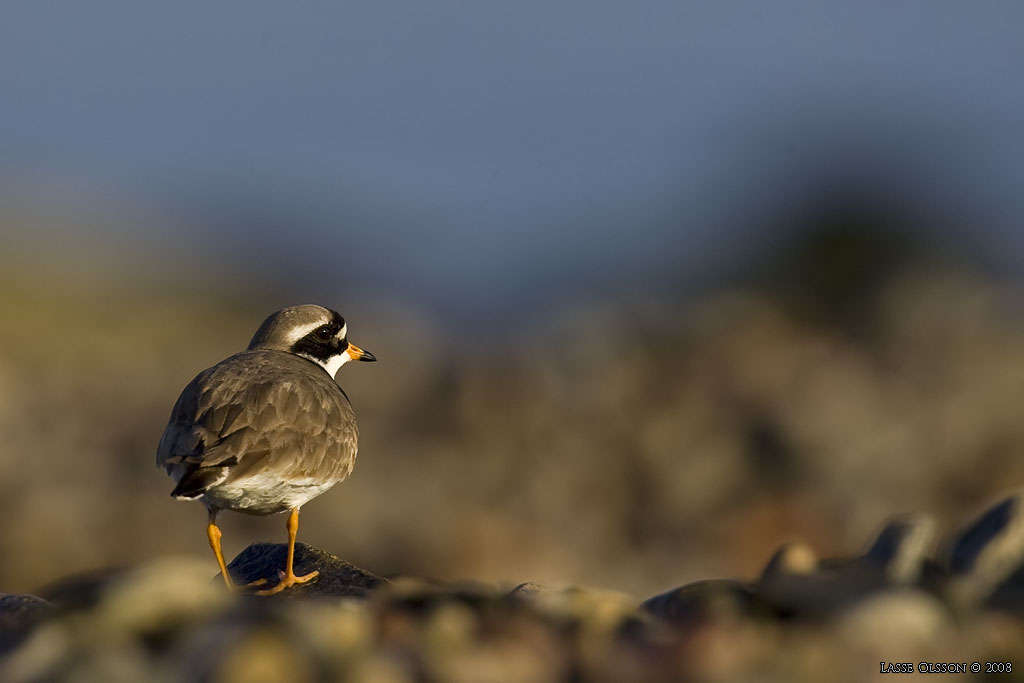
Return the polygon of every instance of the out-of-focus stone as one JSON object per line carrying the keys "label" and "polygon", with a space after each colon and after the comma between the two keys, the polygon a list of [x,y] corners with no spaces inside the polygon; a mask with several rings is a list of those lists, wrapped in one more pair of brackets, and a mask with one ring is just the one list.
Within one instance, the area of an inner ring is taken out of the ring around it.
{"label": "out-of-focus stone", "polygon": [[184,559],[167,559],[140,566],[125,572],[105,586],[102,599],[92,610],[88,617],[88,627],[93,635],[100,637],[113,632],[130,633],[144,635],[169,630],[215,613],[234,600],[234,596],[209,580],[209,567],[205,561]]}
{"label": "out-of-focus stone", "polygon": [[950,576],[947,586],[947,593],[950,600],[958,609],[970,609],[976,607],[994,593],[1000,585],[1012,577],[1024,564],[1024,492],[1017,492],[989,508],[948,543],[945,561]]}
{"label": "out-of-focus stone", "polygon": [[108,634],[108,638],[94,639],[83,638],[81,630],[67,623],[68,614],[45,622],[35,629],[15,651],[0,659],[0,681],[7,683],[37,683],[42,680],[57,683],[136,683],[140,681],[156,683],[174,683],[177,679],[161,665],[154,666],[150,653],[140,640],[121,634]]}
{"label": "out-of-focus stone", "polygon": [[359,661],[352,669],[349,676],[345,680],[357,681],[361,683],[411,683],[414,679],[407,664],[399,659],[394,653],[377,651]]}
{"label": "out-of-focus stone", "polygon": [[462,581],[447,584],[435,581],[418,580],[407,577],[403,577],[374,592],[370,602],[383,613],[397,616],[403,614],[420,619],[428,617],[436,611],[450,605],[461,605],[480,615],[506,610],[509,604],[504,595],[496,586],[482,582]]}
{"label": "out-of-focus stone", "polygon": [[953,627],[952,613],[936,596],[914,589],[893,589],[875,593],[851,605],[836,617],[836,629],[847,641],[873,650],[878,653],[909,652],[927,646],[945,631]]}
{"label": "out-of-focus stone", "polygon": [[119,580],[130,570],[118,567],[75,573],[62,578],[40,590],[41,596],[54,605],[64,611],[71,609],[86,608],[93,606],[102,598],[104,592],[109,585]]}
{"label": "out-of-focus stone", "polygon": [[334,670],[343,670],[372,647],[377,633],[373,615],[369,611],[367,602],[354,600],[316,600],[312,601],[294,601],[287,604],[292,608],[286,613],[288,625],[306,642],[321,655]]}
{"label": "out-of-focus stone", "polygon": [[500,637],[488,639],[471,648],[464,648],[444,656],[430,658],[430,679],[455,683],[503,683],[507,681],[528,681],[532,683],[555,683],[566,680],[560,658],[548,648],[539,648],[528,640]]}
{"label": "out-of-focus stone", "polygon": [[12,594],[0,593],[0,615],[17,623],[24,623],[35,619],[50,612],[53,606],[50,602],[34,595],[26,594]]}
{"label": "out-of-focus stone", "polygon": [[771,614],[771,610],[750,585],[732,579],[714,579],[694,582],[659,594],[642,603],[640,608],[675,625],[692,626],[721,620],[732,621]]}
{"label": "out-of-focus stone", "polygon": [[816,620],[827,618],[843,607],[864,597],[866,593],[862,581],[852,581],[850,575],[843,576],[834,572],[823,571],[810,575],[776,575],[758,584],[758,595],[772,606],[773,611],[779,616],[787,619]]}
{"label": "out-of-focus stone", "polygon": [[146,635],[176,628],[181,624],[214,613],[233,599],[232,595],[210,580],[208,562],[182,558],[167,558],[133,568],[105,570],[70,576],[40,592],[56,607],[56,612],[75,637],[86,641],[106,638],[114,634]]}
{"label": "out-of-focus stone", "polygon": [[865,582],[863,577],[856,576],[849,571],[854,560],[818,559],[812,548],[802,541],[792,541],[782,545],[773,555],[766,566],[756,586],[758,596],[772,605],[777,615],[784,618],[816,619],[826,616],[859,595]]}
{"label": "out-of-focus stone", "polygon": [[[342,560],[336,556],[304,543],[296,543],[294,558],[295,574],[302,575],[317,570],[319,575],[307,583],[295,585],[271,597],[296,598],[331,597],[364,598],[373,590],[386,584],[387,580]],[[279,580],[279,574],[285,567],[287,548],[285,544],[256,543],[251,545],[234,558],[227,568],[234,581],[240,584],[247,584],[262,579],[266,581],[265,587],[275,585]]]}
{"label": "out-of-focus stone", "polygon": [[319,678],[316,663],[304,652],[296,646],[295,639],[273,628],[256,628],[246,633],[235,642],[226,647],[209,678],[220,683],[278,683],[285,681],[292,683],[311,683]]}
{"label": "out-of-focus stone", "polygon": [[1015,572],[996,588],[986,601],[988,607],[1020,616],[1024,616],[1024,566]]}
{"label": "out-of-focus stone", "polygon": [[558,590],[540,591],[535,594],[529,604],[547,617],[560,621],[578,624],[585,630],[594,634],[611,634],[621,627],[626,621],[638,614],[635,599],[627,594],[617,591],[578,587],[574,586]]}
{"label": "out-of-focus stone", "polygon": [[480,619],[470,606],[457,602],[453,602],[437,607],[423,625],[422,642],[427,650],[435,655],[442,656],[465,649],[472,643],[479,629]]}
{"label": "out-of-focus stone", "polygon": [[[299,628],[297,624],[310,602],[277,600],[243,599],[236,600],[208,618],[179,631],[176,638],[165,641],[172,651],[168,661],[174,666],[178,680],[243,680],[247,677],[264,681],[258,674],[261,669],[277,673],[288,666],[288,662],[302,661],[302,665],[296,664],[295,680],[309,680],[328,668],[328,657],[318,655],[317,645],[322,642],[309,637],[305,628]],[[267,658],[254,658],[258,666],[250,667],[246,662],[254,650],[268,650]]]}
{"label": "out-of-focus stone", "polygon": [[40,625],[18,642],[16,648],[0,657],[0,679],[6,683],[21,683],[25,681],[53,680],[55,672],[66,658],[70,648],[69,635],[63,625],[51,621]]}
{"label": "out-of-focus stone", "polygon": [[6,594],[0,593],[0,654],[6,649],[5,644],[13,641],[41,619],[53,611],[53,605],[47,601],[34,595],[22,594]]}
{"label": "out-of-focus stone", "polygon": [[551,591],[544,586],[534,582],[525,582],[516,586],[509,592],[507,597],[514,601],[529,601],[537,598]]}
{"label": "out-of-focus stone", "polygon": [[912,585],[917,583],[927,562],[925,552],[934,535],[934,521],[925,515],[894,518],[882,529],[863,556],[816,560],[811,549],[798,542],[784,545],[778,550],[767,565],[757,586],[758,594],[776,608],[781,616],[815,620],[830,618],[854,604],[871,598],[874,594],[891,586]]}
{"label": "out-of-focus stone", "polygon": [[919,580],[926,562],[926,552],[935,535],[936,524],[934,518],[928,515],[909,515],[891,520],[883,528],[862,558],[864,566],[878,569],[887,583],[894,585],[911,585]]}
{"label": "out-of-focus stone", "polygon": [[813,549],[803,541],[796,540],[785,543],[777,549],[763,570],[760,581],[769,581],[781,576],[800,575],[807,575],[813,573],[818,567],[817,557]]}

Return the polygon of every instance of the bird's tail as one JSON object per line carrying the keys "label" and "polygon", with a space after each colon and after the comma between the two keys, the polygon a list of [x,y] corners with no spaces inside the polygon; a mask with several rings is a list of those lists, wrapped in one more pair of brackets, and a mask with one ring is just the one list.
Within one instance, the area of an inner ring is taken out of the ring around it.
{"label": "bird's tail", "polygon": [[215,466],[211,467],[195,467],[185,472],[171,493],[172,497],[181,500],[194,500],[203,496],[207,489],[223,481],[227,476],[228,467]]}

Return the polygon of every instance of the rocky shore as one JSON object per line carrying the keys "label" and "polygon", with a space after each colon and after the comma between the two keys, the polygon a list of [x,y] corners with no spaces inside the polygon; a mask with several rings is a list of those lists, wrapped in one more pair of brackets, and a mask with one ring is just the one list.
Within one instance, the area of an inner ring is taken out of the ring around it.
{"label": "rocky shore", "polygon": [[[604,682],[716,680],[803,681],[860,681],[891,672],[951,672],[1024,681],[1024,493],[1014,493],[940,539],[934,521],[925,515],[892,519],[859,556],[822,560],[802,541],[784,542],[755,580],[712,579],[684,585],[643,600],[612,591],[577,587],[554,589],[526,582],[516,586],[434,582],[408,577],[379,577],[309,545],[297,545],[296,572],[320,571],[318,579],[269,598],[227,593],[218,577],[211,581],[208,561],[165,559],[140,566],[69,577],[32,595],[0,594],[0,680],[6,683],[57,682],[295,681],[438,682]],[[285,551],[282,545],[253,544],[228,566],[237,583],[275,579]]]}

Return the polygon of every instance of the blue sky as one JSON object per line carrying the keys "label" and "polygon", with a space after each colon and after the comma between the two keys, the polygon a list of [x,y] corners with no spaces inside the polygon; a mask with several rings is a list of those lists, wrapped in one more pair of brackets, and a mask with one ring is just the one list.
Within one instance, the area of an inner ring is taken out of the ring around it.
{"label": "blue sky", "polygon": [[157,206],[194,225],[172,235],[98,235],[98,239],[187,245],[201,235],[214,262],[274,256],[274,268],[344,272],[369,288],[468,308],[560,293],[604,295],[609,286],[642,291],[691,272],[697,278],[773,243],[784,219],[830,187],[871,194],[906,205],[955,239],[979,239],[1010,268],[1024,267],[1024,126],[1019,125],[1024,107],[1024,4],[1013,2],[673,2],[547,1],[325,2],[5,2],[0,23],[0,200],[68,194]]}

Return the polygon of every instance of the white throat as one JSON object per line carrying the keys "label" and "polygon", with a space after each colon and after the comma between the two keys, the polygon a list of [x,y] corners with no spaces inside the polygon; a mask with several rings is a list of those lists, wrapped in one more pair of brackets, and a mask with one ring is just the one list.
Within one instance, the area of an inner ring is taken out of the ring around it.
{"label": "white throat", "polygon": [[352,359],[346,351],[331,357],[325,361],[320,360],[305,354],[297,354],[302,357],[312,361],[324,368],[329,375],[333,378],[341,367],[343,365]]}

